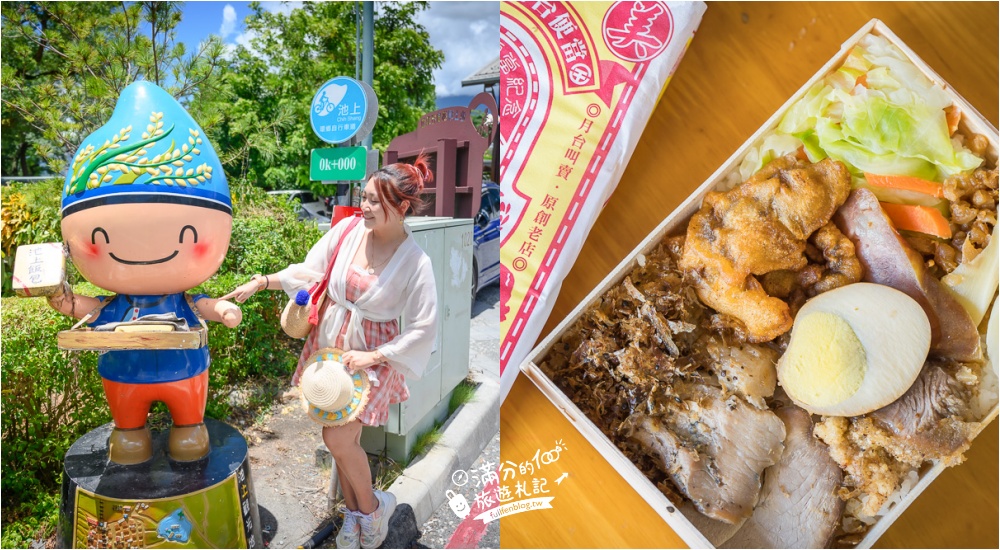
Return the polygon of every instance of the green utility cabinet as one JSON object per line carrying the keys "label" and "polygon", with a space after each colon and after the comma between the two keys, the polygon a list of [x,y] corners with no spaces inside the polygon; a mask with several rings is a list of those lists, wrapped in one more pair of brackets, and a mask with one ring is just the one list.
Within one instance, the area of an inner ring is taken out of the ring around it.
{"label": "green utility cabinet", "polygon": [[368,453],[381,453],[384,449],[388,457],[400,462],[406,460],[417,438],[447,417],[449,400],[455,387],[467,377],[469,371],[473,234],[473,220],[466,218],[428,217],[413,217],[406,220],[417,243],[430,257],[434,272],[438,298],[437,334],[433,353],[421,379],[406,377],[410,396],[404,403],[391,405],[387,425],[377,428],[365,427],[362,433],[362,446]]}

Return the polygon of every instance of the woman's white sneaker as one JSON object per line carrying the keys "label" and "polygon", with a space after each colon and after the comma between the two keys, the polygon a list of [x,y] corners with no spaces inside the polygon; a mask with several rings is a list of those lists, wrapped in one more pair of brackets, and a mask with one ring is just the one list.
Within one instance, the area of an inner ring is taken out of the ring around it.
{"label": "woman's white sneaker", "polygon": [[364,514],[344,508],[344,520],[341,528],[336,538],[336,544],[338,549],[357,549],[361,548],[360,543],[361,527],[359,519]]}
{"label": "woman's white sneaker", "polygon": [[360,516],[361,531],[360,540],[361,548],[368,549],[378,548],[384,541],[388,533],[390,520],[396,507],[396,497],[391,493],[375,490],[374,494],[378,503],[377,509],[370,514]]}

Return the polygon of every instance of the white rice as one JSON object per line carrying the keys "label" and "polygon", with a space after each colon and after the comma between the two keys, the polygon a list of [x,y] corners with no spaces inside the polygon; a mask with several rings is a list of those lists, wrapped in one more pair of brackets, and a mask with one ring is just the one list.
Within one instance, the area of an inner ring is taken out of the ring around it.
{"label": "white rice", "polygon": [[919,476],[917,470],[911,470],[906,475],[901,482],[899,488],[890,496],[876,515],[877,518],[885,515],[906,498],[911,490],[915,487],[919,480]]}
{"label": "white rice", "polygon": [[856,533],[865,531],[882,517],[887,514],[896,506],[904,500],[919,481],[919,473],[915,469],[908,472],[901,481],[900,485],[889,497],[877,513],[872,517],[861,512],[871,496],[865,493],[850,499],[846,502],[842,522],[843,530],[847,533]]}

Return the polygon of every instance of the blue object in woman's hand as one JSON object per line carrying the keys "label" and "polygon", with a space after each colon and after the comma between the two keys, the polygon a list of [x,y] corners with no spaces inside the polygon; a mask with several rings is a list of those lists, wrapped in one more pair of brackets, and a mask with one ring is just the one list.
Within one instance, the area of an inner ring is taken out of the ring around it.
{"label": "blue object in woman's hand", "polygon": [[304,306],[308,303],[310,296],[307,290],[299,290],[295,297],[295,303],[300,306]]}

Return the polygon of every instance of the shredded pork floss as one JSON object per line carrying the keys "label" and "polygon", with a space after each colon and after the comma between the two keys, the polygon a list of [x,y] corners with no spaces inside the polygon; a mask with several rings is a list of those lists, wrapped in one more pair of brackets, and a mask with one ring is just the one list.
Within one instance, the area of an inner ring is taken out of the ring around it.
{"label": "shredded pork floss", "polygon": [[[707,516],[733,523],[749,516],[759,493],[761,472],[780,458],[785,431],[782,423],[765,405],[763,400],[774,392],[774,383],[766,378],[778,351],[769,345],[748,343],[727,327],[727,320],[703,306],[678,265],[685,237],[666,238],[625,279],[592,304],[577,323],[557,343],[541,367],[571,399],[671,500],[689,499]],[[726,437],[754,432],[754,445],[737,445]],[[762,369],[755,369],[753,360],[740,365],[731,360],[734,353],[758,358]],[[720,482],[733,490],[717,491]]]}

